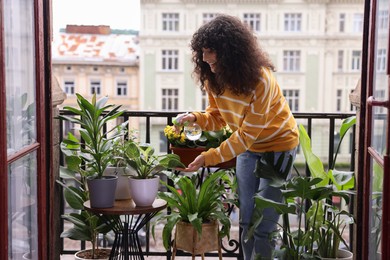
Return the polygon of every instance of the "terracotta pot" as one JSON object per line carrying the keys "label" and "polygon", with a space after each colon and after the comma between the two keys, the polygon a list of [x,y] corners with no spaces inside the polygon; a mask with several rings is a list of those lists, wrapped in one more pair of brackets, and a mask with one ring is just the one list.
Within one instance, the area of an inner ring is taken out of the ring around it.
{"label": "terracotta pot", "polygon": [[[170,148],[174,154],[176,154],[180,157],[180,161],[185,165],[187,166],[199,155],[203,152],[208,150],[206,148],[198,147],[193,148],[179,147],[175,147],[171,146]],[[209,166],[212,167],[221,168],[226,169],[235,167],[236,162],[236,158],[233,159],[229,161],[225,162],[224,162],[214,166]]]}
{"label": "terracotta pot", "polygon": [[184,222],[179,222],[176,226],[175,236],[174,243],[174,250],[176,253],[176,249],[184,250],[194,255],[205,254],[203,253],[214,251],[218,251],[221,259],[221,241],[218,234],[219,230],[219,226],[217,221],[206,223],[202,224],[202,235],[200,238],[197,232],[194,228],[192,224]]}

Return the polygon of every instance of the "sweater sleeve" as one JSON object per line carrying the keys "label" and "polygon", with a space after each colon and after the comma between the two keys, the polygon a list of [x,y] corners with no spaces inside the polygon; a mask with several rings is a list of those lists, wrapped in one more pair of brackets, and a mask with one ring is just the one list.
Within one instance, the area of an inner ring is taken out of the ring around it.
{"label": "sweater sleeve", "polygon": [[[248,150],[252,150],[259,151],[257,147],[254,150],[253,146],[263,142],[266,143],[271,139],[271,143],[276,141],[272,137],[274,133],[283,129],[283,123],[289,121],[289,109],[275,79],[270,71],[264,69],[259,83],[248,100],[248,104],[243,115],[241,115],[241,119],[233,134],[217,148],[212,148],[202,154],[205,156],[205,162],[206,166],[216,165],[216,164],[227,161]],[[264,147],[268,145],[267,143]]]}

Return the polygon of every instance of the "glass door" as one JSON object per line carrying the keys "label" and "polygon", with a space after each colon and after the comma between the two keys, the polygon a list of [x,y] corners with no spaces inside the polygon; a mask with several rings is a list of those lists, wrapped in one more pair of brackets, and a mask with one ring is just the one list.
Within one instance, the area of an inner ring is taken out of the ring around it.
{"label": "glass door", "polygon": [[389,62],[389,12],[390,0],[377,0],[372,2],[370,28],[368,75],[366,104],[365,141],[365,165],[364,169],[366,196],[364,225],[366,229],[365,243],[366,253],[364,259],[390,259],[390,241],[389,237],[390,227],[389,223],[390,217],[390,197],[387,195],[390,190],[389,143],[389,77],[390,73]]}
{"label": "glass door", "polygon": [[0,107],[1,111],[0,122],[1,129],[0,138],[1,143],[0,158],[0,173],[2,180],[0,186],[2,194],[0,201],[2,212],[0,216],[0,234],[2,238],[0,242],[0,259],[18,260],[23,259],[47,259],[47,225],[48,221],[47,198],[47,177],[48,169],[46,149],[50,133],[46,133],[46,121],[50,122],[47,112],[51,104],[45,104],[45,85],[43,20],[42,16],[43,6],[41,0],[0,0],[1,33],[0,44],[1,55],[0,86]]}

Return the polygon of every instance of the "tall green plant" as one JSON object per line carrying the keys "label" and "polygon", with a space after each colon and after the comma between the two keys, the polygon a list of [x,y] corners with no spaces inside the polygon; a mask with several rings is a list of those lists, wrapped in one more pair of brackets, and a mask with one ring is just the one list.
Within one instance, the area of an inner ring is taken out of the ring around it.
{"label": "tall green plant", "polygon": [[[279,203],[266,199],[259,195],[255,195],[255,209],[248,234],[251,238],[256,227],[263,219],[262,211],[266,208],[273,207],[282,217],[283,223],[281,226],[283,247],[274,254],[287,259],[313,258],[315,254],[324,257],[334,257],[341,242],[348,247],[342,236],[344,229],[353,221],[353,217],[350,213],[335,206],[330,203],[333,197],[340,197],[348,205],[350,195],[354,193],[348,191],[354,187],[354,177],[353,172],[339,171],[335,169],[337,155],[340,148],[340,144],[337,147],[335,156],[330,166],[331,168],[326,172],[320,159],[312,152],[310,139],[304,127],[300,124],[300,144],[306,160],[311,176],[301,176],[298,171],[298,175],[286,181],[287,173],[280,171],[279,162],[274,167],[274,153],[267,153],[263,160],[258,161],[255,173],[258,177],[270,179],[272,186],[281,188],[285,202]],[[340,129],[340,143],[349,129],[355,124],[355,116],[344,120]],[[298,223],[296,230],[290,221],[289,215],[295,215]],[[284,160],[283,156],[279,161]]]}
{"label": "tall green plant", "polygon": [[91,103],[79,94],[76,94],[77,98],[78,108],[67,106],[63,109],[74,113],[77,117],[63,115],[59,115],[59,119],[81,126],[75,129],[79,131],[82,141],[78,139],[74,134],[68,132],[68,137],[62,141],[62,150],[66,157],[66,162],[72,166],[75,170],[79,172],[84,176],[93,176],[97,178],[101,178],[105,170],[110,163],[112,156],[112,142],[119,134],[108,135],[116,129],[114,128],[107,132],[103,131],[106,124],[119,117],[124,112],[119,110],[121,106],[107,105],[108,97],[103,97],[96,101],[96,96],[94,93]]}
{"label": "tall green plant", "polygon": [[73,224],[73,227],[63,232],[60,236],[76,240],[87,241],[91,242],[92,248],[92,254],[96,257],[97,239],[99,233],[106,233],[111,230],[100,217],[85,210],[83,203],[89,200],[89,192],[87,188],[87,177],[101,178],[112,157],[112,149],[113,141],[124,133],[120,131],[113,132],[117,127],[113,127],[110,131],[103,132],[105,125],[117,118],[124,112],[119,110],[120,106],[110,105],[106,105],[109,97],[103,97],[98,100],[94,94],[91,103],[80,95],[76,93],[78,108],[69,107],[69,106],[63,108],[76,116],[59,115],[59,120],[70,122],[78,125],[77,130],[82,140],[78,139],[75,135],[69,132],[67,137],[61,143],[61,150],[65,157],[65,167],[61,167],[60,178],[57,182],[63,187],[65,200],[75,212],[68,214],[64,214],[62,217]]}
{"label": "tall green plant", "polygon": [[225,186],[220,183],[222,179],[226,183],[230,182],[226,175],[226,171],[220,171],[207,176],[198,190],[197,187],[197,180],[198,176],[195,175],[191,178],[184,176],[171,176],[174,186],[162,181],[162,184],[167,187],[169,191],[165,192],[159,192],[159,197],[165,200],[172,211],[170,214],[161,216],[158,221],[166,220],[167,221],[163,229],[163,243],[165,248],[168,249],[170,245],[170,239],[172,231],[176,224],[180,221],[191,223],[200,236],[202,233],[202,223],[206,223],[213,220],[218,220],[222,226],[220,233],[220,237],[229,236],[231,224],[228,215],[225,210],[223,198],[226,197],[227,192]]}

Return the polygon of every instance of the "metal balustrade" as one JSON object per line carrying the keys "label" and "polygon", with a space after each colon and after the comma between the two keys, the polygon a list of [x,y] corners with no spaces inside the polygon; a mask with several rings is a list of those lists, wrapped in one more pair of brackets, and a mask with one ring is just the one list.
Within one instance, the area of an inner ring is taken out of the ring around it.
{"label": "metal balustrade", "polygon": [[[356,115],[351,113],[293,113],[296,119],[298,124],[302,124],[306,129],[308,134],[312,137],[312,147],[315,139],[319,144],[312,148],[319,151],[321,159],[328,158],[329,165],[333,157],[338,130],[337,126],[341,124],[342,120],[351,116]],[[160,133],[167,124],[172,124],[173,119],[179,112],[136,111],[125,111],[118,122],[134,121],[132,126],[130,122],[130,127],[139,128],[139,141],[153,143],[152,140],[158,140],[160,151],[170,153],[169,145],[167,141],[161,143],[165,146],[161,150],[160,143],[162,138]],[[355,150],[355,127],[349,138],[349,144],[343,145],[346,147],[343,153],[344,157],[340,156],[347,166],[349,164],[349,170],[354,171],[355,152],[351,152]],[[242,254],[240,248],[240,243],[239,239],[232,239],[229,241],[225,241],[223,248],[223,258],[233,258],[242,259]],[[151,248],[149,240],[153,239],[150,234],[150,229],[145,230],[144,253],[148,256],[161,256],[170,259],[171,255],[171,251],[165,251],[164,249],[158,250]],[[78,248],[68,247],[67,239],[62,242],[63,248],[61,255],[73,254],[81,249],[85,249],[85,242],[78,242]],[[296,164],[302,164],[306,174],[309,174],[308,169],[304,167],[304,158],[298,149]],[[72,127],[61,124],[59,129],[61,138],[65,135],[64,131],[69,131]],[[64,201],[62,199],[62,211],[57,217],[61,219],[60,215],[64,213],[67,209]],[[109,239],[102,239],[102,246],[109,246]],[[218,257],[218,253],[207,253],[206,257]],[[176,256],[190,256],[190,254],[183,252],[178,252]],[[60,110],[61,115],[72,115],[69,111]],[[350,227],[349,237],[352,242],[353,233]],[[350,212],[353,212],[352,206],[353,202],[350,205]],[[63,166],[63,157],[60,162]],[[61,222],[64,228],[65,223]]]}

